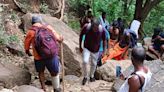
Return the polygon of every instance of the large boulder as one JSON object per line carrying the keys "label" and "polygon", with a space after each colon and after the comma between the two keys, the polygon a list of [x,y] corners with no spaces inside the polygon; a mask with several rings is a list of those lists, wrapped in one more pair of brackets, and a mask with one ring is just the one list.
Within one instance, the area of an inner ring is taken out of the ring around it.
{"label": "large boulder", "polygon": [[116,66],[121,66],[122,71],[123,71],[131,65],[131,61],[129,60],[123,60],[119,61],[113,60],[109,60],[109,61],[100,67],[97,67],[97,69],[95,73],[96,80],[97,79],[101,79],[109,82],[113,82],[115,80],[116,76]]}
{"label": "large boulder", "polygon": [[5,62],[2,62],[0,59],[0,82],[1,86],[8,88],[11,88],[17,85],[29,84],[31,80],[31,75],[28,71],[15,66],[9,63]]}
{"label": "large boulder", "polygon": [[15,92],[13,90],[4,88],[0,90],[0,92]]}
{"label": "large boulder", "polygon": [[94,82],[87,82],[86,85],[83,86],[82,83],[82,78],[80,78],[76,76],[70,75],[68,75],[64,77],[65,81],[65,91],[68,92],[113,92],[112,90],[113,82],[108,82],[101,80],[97,80]]}
{"label": "large boulder", "polygon": [[[77,48],[79,47],[79,36],[69,27],[64,23],[58,19],[54,17],[52,17],[48,15],[39,14],[39,16],[41,16],[42,17],[44,22],[50,24],[57,32],[58,33],[62,35],[63,35],[64,39],[63,45],[64,49],[64,56],[65,68],[66,74],[74,75],[79,76],[82,74],[81,71],[81,66],[82,58],[80,54],[79,53]],[[24,26],[24,29],[27,30],[31,27],[31,19],[33,15],[37,15],[38,14],[31,14],[27,13],[29,14],[24,15],[22,18]]]}
{"label": "large boulder", "polygon": [[24,52],[23,45],[23,41],[24,35],[20,30],[16,24],[14,23],[15,22],[9,19],[6,19],[4,23],[5,33],[5,34],[8,38],[9,41],[6,43],[6,46],[11,53],[14,54],[21,56],[25,54]]}
{"label": "large boulder", "polygon": [[45,92],[41,89],[37,88],[33,86],[27,85],[21,85],[23,86],[20,86],[14,90],[16,90],[16,92]]}
{"label": "large boulder", "polygon": [[81,86],[81,81],[77,83],[73,83],[75,84],[69,86],[66,90],[66,92],[114,92],[112,90],[113,82],[107,82],[102,80],[98,80],[94,82],[91,82],[83,86],[82,84]]}
{"label": "large boulder", "polygon": [[[149,67],[152,73],[153,74],[149,84],[147,86],[145,92],[163,92],[164,88],[164,76],[163,78],[164,74],[164,65],[162,61],[158,60],[153,60],[155,61],[147,61],[146,60],[145,65]],[[124,81],[122,81],[119,79],[118,78],[115,82],[114,87],[115,90],[117,91],[120,87]],[[131,65],[125,72],[127,76],[131,74],[129,73],[132,73],[133,70]]]}

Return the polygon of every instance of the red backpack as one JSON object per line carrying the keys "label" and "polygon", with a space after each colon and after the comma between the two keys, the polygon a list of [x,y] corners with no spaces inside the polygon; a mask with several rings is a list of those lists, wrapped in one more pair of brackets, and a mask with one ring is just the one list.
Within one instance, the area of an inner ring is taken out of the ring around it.
{"label": "red backpack", "polygon": [[40,27],[33,26],[31,29],[35,31],[34,46],[37,52],[41,57],[43,59],[48,59],[53,57],[53,56],[58,54],[58,49],[57,42],[54,35],[52,31],[47,28],[46,26]]}

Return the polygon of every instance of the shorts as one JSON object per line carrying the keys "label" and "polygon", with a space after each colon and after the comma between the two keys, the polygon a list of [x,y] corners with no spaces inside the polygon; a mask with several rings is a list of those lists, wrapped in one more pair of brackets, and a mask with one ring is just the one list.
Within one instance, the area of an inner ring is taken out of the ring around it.
{"label": "shorts", "polygon": [[34,60],[35,62],[35,67],[37,72],[41,72],[45,70],[45,66],[51,74],[51,72],[58,73],[59,73],[59,71],[60,65],[59,60],[57,56],[55,56],[51,59],[38,60]]}

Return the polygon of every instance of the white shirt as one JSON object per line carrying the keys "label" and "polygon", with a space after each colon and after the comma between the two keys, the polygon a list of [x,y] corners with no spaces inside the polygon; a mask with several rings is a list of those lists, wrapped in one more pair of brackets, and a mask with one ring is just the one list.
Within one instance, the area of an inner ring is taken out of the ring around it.
{"label": "white shirt", "polygon": [[[152,74],[149,69],[148,73],[144,73],[143,71],[137,71],[136,74],[143,76],[145,79],[143,87],[142,86],[142,92],[144,92],[146,86],[150,80],[152,75]],[[130,75],[125,81],[121,87],[118,92],[129,92],[129,88],[128,79],[132,77],[133,76],[135,75]],[[141,92],[141,90],[139,91],[140,92]]]}

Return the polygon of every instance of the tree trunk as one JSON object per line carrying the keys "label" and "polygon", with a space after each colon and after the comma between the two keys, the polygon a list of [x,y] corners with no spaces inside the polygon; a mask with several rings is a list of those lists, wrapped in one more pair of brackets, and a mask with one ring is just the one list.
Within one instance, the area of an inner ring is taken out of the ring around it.
{"label": "tree trunk", "polygon": [[123,14],[124,16],[127,15],[128,9],[128,0],[124,0],[123,8],[124,6]]}
{"label": "tree trunk", "polygon": [[136,0],[135,10],[134,19],[137,20],[141,21],[142,15],[142,8],[143,0]]}
{"label": "tree trunk", "polygon": [[47,4],[49,5],[50,9],[54,10],[54,11],[53,15],[58,18],[62,17],[61,16],[62,6],[62,0],[46,0]]}
{"label": "tree trunk", "polygon": [[62,0],[62,4],[61,15],[60,20],[63,20],[64,13],[65,5],[65,0]]}
{"label": "tree trunk", "polygon": [[160,2],[164,0],[146,0],[145,4],[144,2],[143,4],[143,0],[136,0],[135,10],[134,19],[140,21],[141,23],[141,24],[139,31],[141,40],[142,38],[144,33],[143,28],[144,22],[147,17],[149,13],[152,9],[154,7],[160,3]]}
{"label": "tree trunk", "polygon": [[95,16],[95,6],[94,8],[95,4],[94,6],[95,2],[94,4],[95,0],[92,0],[92,8],[93,16]]}

